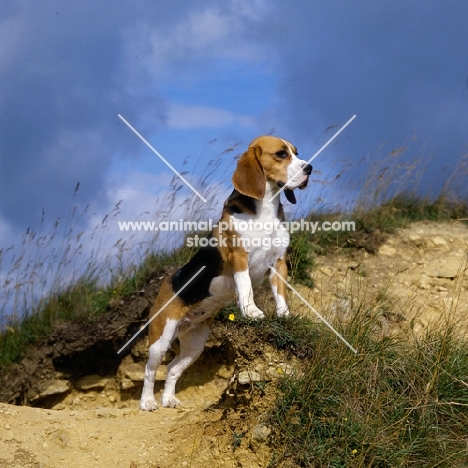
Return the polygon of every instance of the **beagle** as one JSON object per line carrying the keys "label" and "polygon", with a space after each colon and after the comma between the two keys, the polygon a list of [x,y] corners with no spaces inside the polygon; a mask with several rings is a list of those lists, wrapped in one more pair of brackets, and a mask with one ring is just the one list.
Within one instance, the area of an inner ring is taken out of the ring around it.
{"label": "beagle", "polygon": [[297,149],[290,143],[274,136],[261,136],[253,141],[239,159],[237,166],[232,178],[234,189],[224,204],[221,220],[209,236],[211,242],[199,250],[191,260],[163,283],[150,313],[149,336],[149,355],[145,370],[144,384],[140,401],[140,409],[150,411],[158,409],[154,394],[154,382],[156,371],[173,340],[178,336],[180,343],[180,352],[167,367],[167,375],[161,401],[163,407],[175,407],[180,402],[175,396],[176,382],[182,374],[202,353],[210,331],[211,324],[218,311],[236,299],[242,314],[253,319],[261,319],[265,315],[254,303],[253,287],[261,283],[268,271],[277,315],[284,316],[289,314],[286,298],[286,286],[276,275],[287,278],[286,252],[289,241],[289,233],[279,225],[285,219],[278,192],[282,189],[290,203],[296,203],[294,188],[305,189],[313,167],[297,157]]}

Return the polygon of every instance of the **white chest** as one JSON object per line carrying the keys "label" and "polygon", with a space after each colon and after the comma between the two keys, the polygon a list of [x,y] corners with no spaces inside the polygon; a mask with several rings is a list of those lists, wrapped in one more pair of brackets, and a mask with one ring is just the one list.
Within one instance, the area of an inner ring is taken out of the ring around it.
{"label": "white chest", "polygon": [[254,285],[259,284],[268,270],[270,266],[274,267],[278,259],[284,255],[289,244],[290,237],[288,232],[276,215],[278,208],[277,203],[269,203],[265,201],[257,203],[257,214],[254,216],[246,214],[235,214],[231,215],[231,222],[237,234],[234,244],[241,247],[248,253],[249,273],[251,280]]}

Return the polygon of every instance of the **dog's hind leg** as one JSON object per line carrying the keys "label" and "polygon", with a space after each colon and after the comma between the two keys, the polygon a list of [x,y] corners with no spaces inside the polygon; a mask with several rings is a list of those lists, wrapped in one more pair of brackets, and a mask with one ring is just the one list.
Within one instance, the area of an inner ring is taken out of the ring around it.
{"label": "dog's hind leg", "polygon": [[166,352],[169,348],[176,335],[179,324],[179,320],[167,319],[163,328],[161,335],[150,344],[149,351],[149,355],[145,370],[144,384],[140,401],[140,410],[152,411],[158,408],[154,395],[154,383],[156,372]]}
{"label": "dog's hind leg", "polygon": [[162,395],[161,402],[163,407],[175,407],[180,402],[175,396],[175,388],[177,381],[181,375],[192,363],[196,361],[203,351],[210,331],[211,319],[205,321],[179,333],[178,336],[180,343],[180,352],[168,366],[165,387]]}

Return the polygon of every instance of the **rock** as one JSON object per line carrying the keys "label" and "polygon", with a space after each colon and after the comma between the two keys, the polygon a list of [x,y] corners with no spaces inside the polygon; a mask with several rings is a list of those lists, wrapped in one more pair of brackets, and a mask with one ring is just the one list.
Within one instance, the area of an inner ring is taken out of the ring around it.
{"label": "rock", "polygon": [[294,375],[295,371],[294,367],[292,365],[284,363],[280,363],[279,365],[279,369],[281,369],[281,374],[286,376],[290,376]]}
{"label": "rock", "polygon": [[64,430],[60,430],[54,434],[52,438],[52,441],[61,448],[63,449],[69,446],[70,438],[69,433]]}
{"label": "rock", "polygon": [[421,281],[418,286],[419,289],[425,290],[429,290],[431,289],[431,285],[427,281],[421,280]]}
{"label": "rock", "polygon": [[424,240],[423,239],[419,234],[411,232],[408,236],[408,239],[412,242],[418,247],[420,247],[424,244]]}
{"label": "rock", "polygon": [[267,371],[267,375],[270,379],[274,380],[282,376],[282,369],[276,365],[272,365],[274,364],[272,363]]}
{"label": "rock", "polygon": [[165,365],[160,365],[156,372],[155,381],[163,381],[166,379],[167,373],[167,366]]}
{"label": "rock", "polygon": [[95,410],[95,414],[100,418],[105,418],[107,419],[116,417],[116,414],[113,409],[103,408],[98,408]]}
{"label": "rock", "polygon": [[224,379],[229,379],[232,377],[233,371],[231,367],[225,366],[221,366],[216,374],[220,377]]}
{"label": "rock", "polygon": [[134,382],[143,382],[145,373],[144,374],[144,370],[140,369],[134,369],[126,370],[125,372],[125,376],[129,379]]}
{"label": "rock", "polygon": [[392,257],[396,254],[396,250],[395,248],[385,244],[381,246],[378,252],[381,256]]}
{"label": "rock", "polygon": [[282,363],[280,363],[276,365],[271,365],[267,371],[267,375],[270,379],[274,380],[282,377],[294,375],[295,371],[294,367],[288,364]]}
{"label": "rock", "polygon": [[328,266],[324,266],[318,269],[323,274],[327,276],[332,277],[336,274],[336,269],[333,268]]}
{"label": "rock", "polygon": [[379,313],[381,332],[381,337],[395,335],[401,333],[405,333],[408,329],[409,325],[405,316],[399,313],[389,312],[384,311]]}
{"label": "rock", "polygon": [[77,381],[76,386],[79,390],[85,391],[92,390],[96,390],[104,388],[108,381],[108,379],[95,374],[93,375],[85,376]]}
{"label": "rock", "polygon": [[71,383],[67,380],[52,380],[49,384],[44,391],[32,398],[31,401],[35,401],[44,398],[55,395],[58,395],[66,393],[71,389]]}
{"label": "rock", "polygon": [[252,371],[241,371],[238,376],[238,380],[239,384],[243,385],[247,385],[251,382],[258,382],[263,380],[261,376],[258,372]]}
{"label": "rock", "polygon": [[349,297],[345,296],[341,296],[336,302],[331,305],[330,310],[339,316],[343,316],[351,310],[351,301]]}
{"label": "rock", "polygon": [[148,340],[145,336],[145,338],[138,340],[136,344],[133,347],[131,351],[132,356],[137,360],[146,360],[148,355]]}
{"label": "rock", "polygon": [[124,360],[121,364],[118,371],[118,376],[123,380],[128,379],[132,381],[138,382],[143,381],[144,377],[144,363],[136,363],[131,360]]}
{"label": "rock", "polygon": [[396,312],[380,311],[380,316],[384,318],[386,320],[393,323],[398,323],[402,322],[407,321],[407,319],[403,314]]}
{"label": "rock", "polygon": [[252,439],[257,441],[260,442],[266,442],[268,437],[271,433],[271,428],[263,424],[258,424],[253,428],[252,433]]}
{"label": "rock", "polygon": [[271,433],[271,428],[263,424],[257,424],[252,430],[250,441],[250,445],[254,452],[256,452],[262,444],[266,443]]}
{"label": "rock", "polygon": [[121,389],[125,391],[125,390],[129,390],[135,387],[135,385],[132,381],[128,379],[125,379],[121,381]]}
{"label": "rock", "polygon": [[432,247],[439,248],[447,247],[448,244],[447,243],[445,239],[439,236],[435,236],[428,240],[427,244]]}
{"label": "rock", "polygon": [[435,278],[449,279],[452,280],[457,276],[457,266],[455,266],[451,269],[447,267],[437,267],[432,270],[427,272],[428,276]]}

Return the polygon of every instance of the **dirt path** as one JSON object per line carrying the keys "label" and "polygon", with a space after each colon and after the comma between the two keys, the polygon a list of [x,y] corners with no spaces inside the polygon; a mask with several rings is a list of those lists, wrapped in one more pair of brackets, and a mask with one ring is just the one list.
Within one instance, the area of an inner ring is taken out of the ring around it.
{"label": "dirt path", "polygon": [[234,452],[227,434],[217,434],[220,419],[222,414],[221,410],[205,411],[195,408],[188,410],[161,409],[152,413],[142,412],[135,409],[103,409],[75,411],[65,410],[59,411],[22,407],[15,407],[0,403],[0,467],[37,467],[52,468],[75,467],[125,467],[129,468],[203,466],[229,467],[240,466],[267,466],[252,451],[241,450]]}
{"label": "dirt path", "polygon": [[[47,405],[50,409],[16,406],[0,403],[0,467],[82,468],[97,467],[151,468],[182,467],[267,467],[270,456],[267,441],[270,431],[267,425],[267,416],[275,396],[275,381],[285,375],[286,359],[258,338],[254,328],[228,330],[221,322],[214,327],[214,333],[227,335],[227,344],[221,345],[218,338],[212,336],[203,355],[180,380],[177,394],[183,405],[176,409],[161,408],[151,413],[139,411],[138,400],[141,389],[143,362],[135,358],[141,352],[142,342],[122,362],[116,374],[107,376],[89,375],[76,380],[71,376],[57,375],[62,378],[49,382],[46,393],[59,392],[37,400],[37,404]],[[158,402],[163,388],[164,370],[164,366],[158,374],[155,389]],[[261,386],[254,385],[257,378],[261,379]]]}

